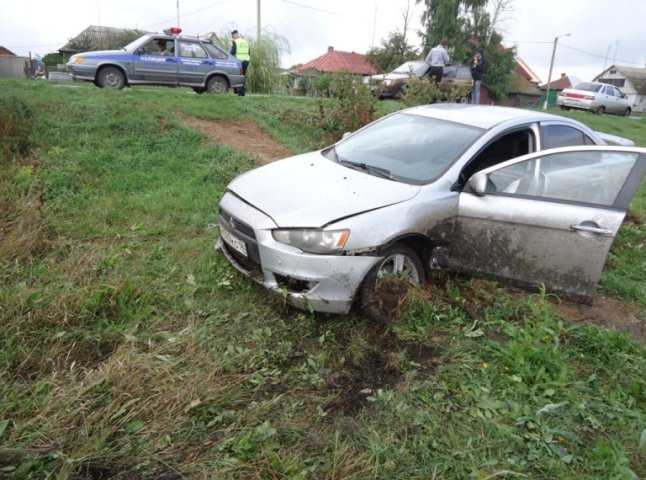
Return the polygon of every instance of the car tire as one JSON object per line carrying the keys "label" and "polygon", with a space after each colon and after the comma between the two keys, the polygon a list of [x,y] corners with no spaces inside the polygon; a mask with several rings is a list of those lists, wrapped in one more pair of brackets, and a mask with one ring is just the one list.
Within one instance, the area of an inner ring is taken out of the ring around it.
{"label": "car tire", "polygon": [[223,77],[217,76],[213,76],[207,81],[206,91],[213,94],[219,94],[226,93],[229,88],[227,81]]}
{"label": "car tire", "polygon": [[97,78],[97,85],[101,88],[109,88],[118,90],[123,89],[126,83],[126,78],[122,71],[115,67],[106,67],[101,69],[98,73]]}
{"label": "car tire", "polygon": [[627,117],[631,115],[631,109],[632,108],[628,107],[624,110],[623,115],[625,117]]}
{"label": "car tire", "polygon": [[[426,281],[424,268],[419,256],[410,248],[400,243],[389,248],[383,253],[383,257],[377,264],[366,276],[360,288],[360,308],[370,319],[382,323],[387,323],[392,317],[406,292],[406,288],[402,290],[397,287],[397,280],[408,281],[412,285],[424,286]],[[386,288],[386,292],[380,292],[380,283],[391,276],[396,280],[392,288]],[[386,293],[389,298],[384,298]]]}
{"label": "car tire", "polygon": [[598,106],[594,111],[594,113],[600,115],[604,114],[605,110],[605,107],[603,106]]}

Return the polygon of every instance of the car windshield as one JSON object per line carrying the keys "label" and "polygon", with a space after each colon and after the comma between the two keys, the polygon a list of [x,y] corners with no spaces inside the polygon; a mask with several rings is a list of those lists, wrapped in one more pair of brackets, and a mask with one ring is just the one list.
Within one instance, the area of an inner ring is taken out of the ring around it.
{"label": "car windshield", "polygon": [[424,74],[428,68],[428,64],[425,62],[408,62],[396,68],[392,73],[405,74],[410,74],[420,76]]}
{"label": "car windshield", "polygon": [[581,90],[593,92],[599,92],[602,86],[602,85],[597,84],[593,83],[580,83],[574,88],[577,90]]}
{"label": "car windshield", "polygon": [[483,129],[407,113],[396,113],[349,137],[323,153],[329,158],[342,164],[360,166],[371,174],[376,171],[387,172],[390,179],[413,184],[426,184],[434,181],[478,138],[484,133]]}
{"label": "car windshield", "polygon": [[144,37],[141,37],[122,47],[122,49],[128,52],[132,52],[146,41],[153,37],[149,35],[145,35]]}

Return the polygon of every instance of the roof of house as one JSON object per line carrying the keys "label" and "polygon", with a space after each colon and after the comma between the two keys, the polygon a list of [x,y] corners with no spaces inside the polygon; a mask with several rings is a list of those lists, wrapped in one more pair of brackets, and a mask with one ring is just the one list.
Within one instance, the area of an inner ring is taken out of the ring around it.
{"label": "roof of house", "polygon": [[17,55],[5,47],[1,46],[0,47],[0,55],[6,55],[15,56]]}
{"label": "roof of house", "polygon": [[[579,83],[581,83],[580,80],[575,77],[562,74],[560,78],[549,83],[549,90],[559,91],[576,85]],[[543,84],[539,87],[543,90],[546,90],[548,87],[548,83]]]}
{"label": "roof of house", "polygon": [[539,84],[541,81],[539,77],[534,73],[527,63],[526,63],[519,57],[515,57],[516,65],[516,72],[531,83]]}
{"label": "roof of house", "polygon": [[603,82],[603,76],[611,70],[615,69],[625,76],[626,79],[629,80],[635,89],[636,93],[640,95],[646,95],[646,68],[639,68],[616,65],[612,65],[592,80]]}
{"label": "roof of house", "polygon": [[133,32],[133,29],[128,29],[112,27],[91,25],[65,44],[64,46],[59,49],[59,52],[72,52],[76,50],[73,47],[74,42],[81,40],[88,41],[95,45],[102,45],[109,39],[120,35]]}
{"label": "roof of house", "polygon": [[541,91],[537,86],[522,75],[516,72],[516,73],[511,75],[511,76],[508,94],[517,94],[541,96]]}
{"label": "roof of house", "polygon": [[327,53],[312,60],[299,67],[297,71],[300,73],[313,69],[323,73],[339,73],[343,72],[364,75],[371,75],[376,73],[376,68],[366,60],[366,55],[350,52],[336,51],[330,46]]}

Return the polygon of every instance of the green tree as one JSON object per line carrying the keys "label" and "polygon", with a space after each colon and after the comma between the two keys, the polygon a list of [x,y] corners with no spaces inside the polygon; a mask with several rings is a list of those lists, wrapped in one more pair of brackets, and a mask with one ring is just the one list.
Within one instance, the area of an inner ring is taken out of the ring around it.
{"label": "green tree", "polygon": [[[422,16],[422,22],[425,29],[423,35],[426,51],[439,43],[442,38],[448,38],[452,63],[471,64],[475,49],[479,47],[484,48],[484,55],[488,62],[487,70],[482,83],[488,88],[493,99],[498,100],[505,98],[509,82],[509,76],[513,72],[514,58],[514,49],[501,49],[500,44],[502,37],[493,30],[494,26],[486,9],[489,0],[415,0],[418,4],[423,3],[426,8]],[[511,0],[506,0],[503,7],[508,10]],[[494,1],[497,13],[501,1]]]}
{"label": "green tree", "polygon": [[408,44],[404,34],[397,32],[391,32],[386,40],[382,40],[381,44],[381,48],[375,47],[369,50],[367,54],[367,60],[376,67],[377,71],[382,72],[387,72],[392,70],[403,63],[409,60],[419,59],[419,52],[412,46]]}

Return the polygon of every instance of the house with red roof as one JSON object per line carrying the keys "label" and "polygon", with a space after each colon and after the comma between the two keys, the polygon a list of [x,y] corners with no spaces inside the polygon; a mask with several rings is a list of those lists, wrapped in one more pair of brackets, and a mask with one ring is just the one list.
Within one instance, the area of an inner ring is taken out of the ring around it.
{"label": "house with red roof", "polygon": [[352,52],[335,51],[333,46],[329,46],[327,53],[316,58],[298,67],[294,72],[296,75],[314,77],[326,73],[346,73],[365,76],[376,74],[376,68],[366,60],[366,55]]}

